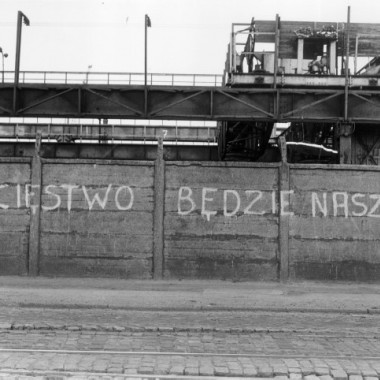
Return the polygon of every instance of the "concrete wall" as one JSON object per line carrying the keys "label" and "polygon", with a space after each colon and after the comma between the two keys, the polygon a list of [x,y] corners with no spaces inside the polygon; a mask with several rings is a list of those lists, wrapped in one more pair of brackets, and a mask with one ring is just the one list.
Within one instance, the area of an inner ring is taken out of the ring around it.
{"label": "concrete wall", "polygon": [[166,162],[159,158],[156,162],[140,161],[70,160],[42,159],[36,156],[31,159],[0,159],[0,274],[76,276],[107,276],[127,278],[199,278],[265,280],[294,279],[365,280],[380,280],[380,167],[339,165],[338,166],[271,164],[258,163],[184,162]]}
{"label": "concrete wall", "polygon": [[152,273],[153,207],[153,182],[154,168],[152,163],[139,163],[113,162],[112,164],[102,161],[92,163],[67,161],[62,163],[47,162],[43,167],[42,175],[43,181],[41,225],[40,230],[40,274],[112,276],[134,278],[150,278]]}
{"label": "concrete wall", "polygon": [[216,163],[191,164],[190,163],[168,163],[166,171],[165,216],[165,241],[164,248],[166,277],[209,278],[243,278],[273,280],[277,278],[279,267],[278,244],[278,214],[272,210],[272,200],[278,189],[278,167],[269,165],[255,165]]}
{"label": "concrete wall", "polygon": [[28,255],[30,216],[30,210],[27,206],[28,200],[25,196],[25,187],[29,188],[31,180],[31,159],[10,159],[0,158],[0,260],[0,275],[22,275],[27,273],[28,269],[27,263]]}
{"label": "concrete wall", "polygon": [[292,202],[292,211],[294,215],[290,217],[289,242],[289,258],[290,274],[292,278],[318,279],[355,280],[380,280],[380,173],[379,168],[367,167],[332,166],[327,171],[317,166],[305,167],[293,165],[290,175],[290,187],[294,192],[294,198]]}

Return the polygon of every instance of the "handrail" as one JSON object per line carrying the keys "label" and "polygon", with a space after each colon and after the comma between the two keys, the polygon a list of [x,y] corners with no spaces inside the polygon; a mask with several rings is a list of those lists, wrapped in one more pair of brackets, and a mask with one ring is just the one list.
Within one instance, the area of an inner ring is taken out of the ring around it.
{"label": "handrail", "polygon": [[67,142],[81,140],[90,140],[97,139],[102,141],[109,140],[143,140],[156,141],[159,136],[163,136],[165,140],[170,141],[216,142],[216,127],[205,126],[187,127],[183,126],[133,125],[105,124],[78,124],[56,123],[0,123],[0,140],[7,139],[35,139],[38,133],[47,140],[51,138],[63,142]]}
{"label": "handrail", "polygon": [[[144,73],[111,72],[103,72],[81,71],[77,72],[61,71],[20,71],[19,84],[93,84],[116,85],[144,85]],[[148,85],[187,86],[208,86],[215,87],[222,86],[222,75],[218,74],[194,74],[160,73],[149,73],[147,81]],[[2,71],[1,76],[0,83],[14,83],[14,71]]]}

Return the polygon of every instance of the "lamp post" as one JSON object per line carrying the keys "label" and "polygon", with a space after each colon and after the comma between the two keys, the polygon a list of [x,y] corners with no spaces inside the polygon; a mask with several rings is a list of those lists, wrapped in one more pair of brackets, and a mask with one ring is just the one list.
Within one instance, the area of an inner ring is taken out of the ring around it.
{"label": "lamp post", "polygon": [[14,86],[13,107],[13,111],[16,112],[17,108],[17,90],[19,82],[20,59],[21,47],[21,45],[22,21],[26,26],[30,26],[30,22],[23,12],[19,11],[18,10],[17,22],[17,26],[16,49],[15,69]]}
{"label": "lamp post", "polygon": [[148,27],[151,27],[151,21],[148,15],[146,13],[145,18],[145,46],[144,63],[145,61],[144,70],[144,87],[145,85],[144,94],[144,105],[145,115],[147,115],[148,105],[148,100],[147,81],[147,33]]}
{"label": "lamp post", "polygon": [[92,68],[92,63],[90,66],[89,64],[87,70],[86,74],[86,78],[84,82],[86,84],[88,84],[90,71]]}
{"label": "lamp post", "polygon": [[8,56],[8,54],[3,52],[3,50],[0,46],[0,52],[2,55],[2,83],[4,83],[4,58],[7,58]]}
{"label": "lamp post", "polygon": [[148,27],[151,27],[151,21],[148,15],[145,15],[145,59],[144,82],[145,86],[147,86],[147,33]]}

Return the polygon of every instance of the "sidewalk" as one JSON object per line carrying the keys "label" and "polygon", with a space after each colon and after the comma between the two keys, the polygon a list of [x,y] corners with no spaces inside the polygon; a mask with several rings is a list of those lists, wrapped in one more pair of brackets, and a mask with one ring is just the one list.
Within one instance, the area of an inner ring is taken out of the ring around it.
{"label": "sidewalk", "polygon": [[380,313],[380,284],[332,283],[300,282],[281,284],[283,283],[206,281],[195,280],[191,281],[147,281],[82,278],[54,278],[0,277],[0,306],[15,307],[74,308],[95,308],[133,310],[218,310],[251,311],[292,311],[356,313]]}

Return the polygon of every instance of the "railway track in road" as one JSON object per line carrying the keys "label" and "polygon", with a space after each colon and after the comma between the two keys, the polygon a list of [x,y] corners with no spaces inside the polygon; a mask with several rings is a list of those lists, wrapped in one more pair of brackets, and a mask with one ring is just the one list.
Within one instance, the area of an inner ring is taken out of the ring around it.
{"label": "railway track in road", "polygon": [[[299,359],[310,358],[310,354],[266,354],[228,353],[194,352],[163,352],[141,351],[120,351],[98,350],[56,350],[52,349],[48,350],[40,349],[0,349],[0,354],[5,353],[41,354],[79,355],[112,355],[135,356],[168,356],[191,357],[210,357],[243,358],[261,358],[284,359]],[[380,360],[380,354],[371,356],[361,355],[344,355],[319,354],[313,355],[313,359],[325,359],[344,360],[348,359],[353,360]]]}
{"label": "railway track in road", "polygon": [[340,379],[354,375],[380,380],[380,335],[346,334],[339,330],[333,334],[277,333],[234,333],[216,332],[212,333],[172,332],[125,332],[29,330],[3,330],[0,335],[1,342],[0,355],[0,380],[2,374],[38,375],[49,376],[60,376],[59,380],[86,374],[86,379],[100,379],[105,376],[122,379],[128,378],[190,379],[192,375],[199,379],[223,376],[223,378],[262,378],[271,379],[281,375],[283,379],[301,380],[307,376],[330,376],[337,379],[340,370]]}

